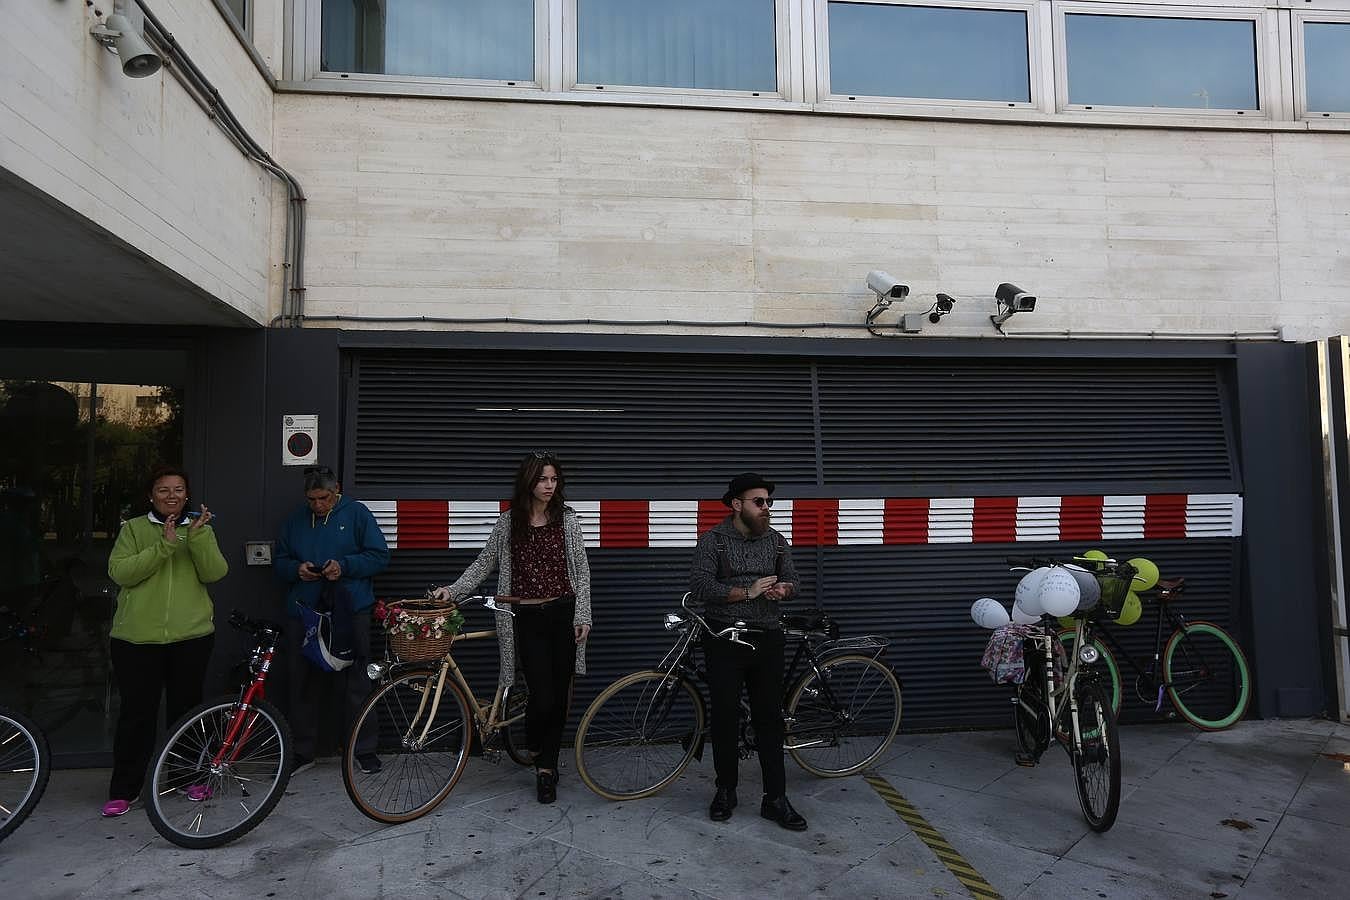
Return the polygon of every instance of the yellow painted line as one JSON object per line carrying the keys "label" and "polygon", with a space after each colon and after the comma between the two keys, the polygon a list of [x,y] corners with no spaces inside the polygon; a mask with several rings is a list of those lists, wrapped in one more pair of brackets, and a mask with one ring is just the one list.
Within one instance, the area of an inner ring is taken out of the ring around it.
{"label": "yellow painted line", "polygon": [[973,896],[982,900],[1002,900],[1001,895],[942,836],[899,792],[882,777],[874,774],[863,775],[865,780],[892,810],[896,812],[944,865]]}

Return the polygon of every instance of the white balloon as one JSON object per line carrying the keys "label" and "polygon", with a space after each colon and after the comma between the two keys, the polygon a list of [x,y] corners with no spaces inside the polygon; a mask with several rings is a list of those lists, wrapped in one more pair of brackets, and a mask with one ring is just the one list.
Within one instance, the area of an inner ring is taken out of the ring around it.
{"label": "white balloon", "polygon": [[1042,580],[1038,598],[1042,610],[1052,616],[1066,616],[1077,610],[1081,596],[1081,592],[1077,583],[1070,572],[1061,567],[1054,567]]}
{"label": "white balloon", "polygon": [[1073,577],[1080,589],[1080,598],[1077,608],[1078,612],[1092,609],[1100,601],[1101,591],[1100,584],[1094,574],[1079,566],[1071,565],[1065,567]]}
{"label": "white balloon", "polygon": [[1011,620],[1014,624],[1029,625],[1038,623],[1042,617],[1039,615],[1034,615],[1027,612],[1020,603],[1015,602],[1011,612]]}
{"label": "white balloon", "polygon": [[996,629],[1010,623],[1009,612],[996,600],[992,598],[981,598],[972,605],[971,616],[975,623],[987,629]]}
{"label": "white balloon", "polygon": [[1050,567],[1040,567],[1026,574],[1021,580],[1016,588],[1014,604],[1022,607],[1023,611],[1028,614],[1038,616],[1043,612],[1039,602],[1039,596],[1042,580],[1050,571]]}

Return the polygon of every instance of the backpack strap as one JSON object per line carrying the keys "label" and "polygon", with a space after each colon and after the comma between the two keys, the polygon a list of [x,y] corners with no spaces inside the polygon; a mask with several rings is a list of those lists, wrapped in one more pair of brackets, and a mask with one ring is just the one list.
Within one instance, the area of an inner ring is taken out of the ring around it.
{"label": "backpack strap", "polygon": [[718,562],[717,565],[717,580],[724,582],[731,578],[731,570],[728,556],[727,547],[723,540],[721,535],[713,533],[714,542],[716,546]]}

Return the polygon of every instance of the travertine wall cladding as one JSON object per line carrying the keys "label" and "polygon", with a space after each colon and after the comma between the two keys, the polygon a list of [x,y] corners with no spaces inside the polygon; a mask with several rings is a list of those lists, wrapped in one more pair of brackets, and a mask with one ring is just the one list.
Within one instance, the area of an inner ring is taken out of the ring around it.
{"label": "travertine wall cladding", "polygon": [[863,285],[866,270],[883,267],[915,291],[902,309],[922,312],[937,290],[968,298],[931,335],[991,334],[992,288],[1010,280],[1042,297],[1039,311],[1010,321],[1009,331],[1272,332],[1300,339],[1350,330],[1350,306],[1340,300],[1350,283],[1350,135],[1035,126],[698,110],[283,94],[276,101],[277,157],[299,176],[309,195],[308,312],[316,315],[581,318],[860,322],[872,298]]}
{"label": "travertine wall cladding", "polygon": [[[272,235],[273,183],[267,174],[243,157],[167,71],[139,80],[122,75],[119,60],[89,37],[94,11],[78,0],[36,0],[11,9],[0,32],[0,165],[257,321],[266,321],[269,268],[280,259],[280,235]],[[272,145],[273,92],[215,8],[198,0],[154,0],[154,12],[218,89],[256,140],[265,147]],[[112,12],[112,2],[98,4],[105,14]]]}

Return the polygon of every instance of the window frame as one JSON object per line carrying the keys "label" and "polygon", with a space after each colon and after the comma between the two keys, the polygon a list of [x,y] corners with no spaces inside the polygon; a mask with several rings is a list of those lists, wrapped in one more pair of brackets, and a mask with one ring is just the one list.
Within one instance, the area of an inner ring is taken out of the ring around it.
{"label": "window frame", "polygon": [[791,9],[795,0],[774,0],[775,91],[760,91],[617,84],[598,84],[579,81],[579,27],[578,0],[563,0],[562,19],[563,68],[561,89],[568,92],[591,94],[621,94],[633,96],[703,98],[734,98],[753,102],[766,100],[776,105],[789,98],[792,87],[792,72],[799,58],[793,52],[791,36]]}
{"label": "window frame", "polygon": [[409,75],[326,71],[321,68],[322,46],[322,0],[294,0],[291,34],[286,46],[287,68],[299,81],[364,84],[394,93],[441,94],[447,88],[465,95],[506,96],[519,92],[544,90],[548,81],[550,0],[533,0],[533,69],[531,80],[480,79],[443,75]]}
{"label": "window frame", "polygon": [[[1164,4],[1155,5],[1102,3],[1056,0],[1053,4],[1053,37],[1056,103],[1056,112],[1078,116],[1090,116],[1094,113],[1142,116],[1224,118],[1255,120],[1276,118],[1281,105],[1277,70],[1279,65],[1278,30],[1274,12],[1258,6],[1199,6]],[[1112,16],[1126,18],[1196,19],[1252,22],[1254,26],[1254,72],[1258,106],[1250,109],[1132,106],[1070,103],[1067,65],[1068,55],[1066,19],[1070,15]]]}
{"label": "window frame", "polygon": [[1328,9],[1316,10],[1298,9],[1292,11],[1290,41],[1292,46],[1294,73],[1294,118],[1316,121],[1331,119],[1350,120],[1350,110],[1336,111],[1311,110],[1308,105],[1307,96],[1308,81],[1307,77],[1305,47],[1305,24],[1343,24],[1350,27],[1350,10],[1334,10]]}
{"label": "window frame", "polygon": [[[1043,4],[1037,0],[811,0],[813,7],[815,42],[815,83],[819,101],[837,108],[858,105],[876,105],[903,108],[925,107],[929,108],[985,110],[995,109],[1032,111],[1042,109],[1044,101],[1041,73],[1042,41],[1043,30],[1040,22]],[[894,6],[984,10],[1022,12],[1026,18],[1029,101],[982,100],[969,100],[933,97],[902,97],[832,93],[830,82],[829,5],[836,2],[855,3],[880,6]]]}

